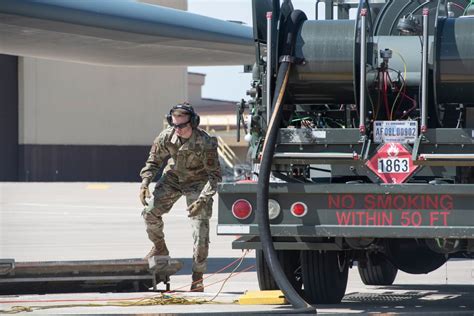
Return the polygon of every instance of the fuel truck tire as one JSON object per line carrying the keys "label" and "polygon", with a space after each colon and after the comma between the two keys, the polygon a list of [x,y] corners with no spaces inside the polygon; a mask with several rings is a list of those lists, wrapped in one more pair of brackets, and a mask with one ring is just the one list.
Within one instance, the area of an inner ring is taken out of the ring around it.
{"label": "fuel truck tire", "polygon": [[[276,251],[278,259],[284,270],[286,276],[295,289],[300,293],[302,289],[302,283],[300,257],[300,251],[294,250],[278,250]],[[260,290],[278,290],[279,288],[271,273],[271,272],[265,260],[264,255],[262,250],[257,249],[256,254],[257,276]]]}
{"label": "fuel truck tire", "polygon": [[378,254],[370,254],[368,258],[365,262],[358,262],[358,269],[360,277],[363,283],[367,285],[392,285],[396,277],[398,270],[396,267],[381,254],[377,253]]}
{"label": "fuel truck tire", "polygon": [[329,251],[330,252],[308,251],[301,251],[301,264],[304,288],[304,297],[312,304],[337,304],[341,302],[346,290],[348,279],[348,272],[349,266],[346,258],[343,252]]}

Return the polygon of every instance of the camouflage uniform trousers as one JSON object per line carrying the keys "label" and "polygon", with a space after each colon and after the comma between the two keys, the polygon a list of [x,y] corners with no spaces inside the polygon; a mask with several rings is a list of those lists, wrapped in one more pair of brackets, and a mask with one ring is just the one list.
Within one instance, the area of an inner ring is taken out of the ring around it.
{"label": "camouflage uniform trousers", "polygon": [[[197,200],[206,182],[200,182],[191,184],[179,183],[175,176],[163,175],[157,183],[153,193],[154,198],[144,210],[142,214],[146,225],[146,230],[149,238],[156,246],[164,242],[164,224],[162,216],[170,211],[175,202],[184,194],[188,206]],[[193,257],[192,272],[206,272],[209,246],[209,220],[212,215],[212,209],[213,199],[211,198],[206,204],[199,215],[191,218],[194,243],[193,250]]]}

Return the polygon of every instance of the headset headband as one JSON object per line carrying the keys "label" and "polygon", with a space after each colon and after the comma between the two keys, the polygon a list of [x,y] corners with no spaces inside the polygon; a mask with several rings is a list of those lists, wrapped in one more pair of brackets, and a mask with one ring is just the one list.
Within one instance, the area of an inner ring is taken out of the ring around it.
{"label": "headset headband", "polygon": [[196,114],[192,106],[185,104],[178,104],[174,106],[173,106],[170,112],[171,114],[176,110],[182,110],[186,112],[192,116]]}

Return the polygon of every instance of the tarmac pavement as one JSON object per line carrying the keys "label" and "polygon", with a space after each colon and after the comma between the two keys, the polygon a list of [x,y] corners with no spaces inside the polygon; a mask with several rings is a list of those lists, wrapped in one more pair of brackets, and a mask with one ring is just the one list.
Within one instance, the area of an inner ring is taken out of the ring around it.
{"label": "tarmac pavement", "polygon": [[[13,258],[18,262],[27,261],[51,261],[141,258],[147,253],[151,245],[146,236],[145,227],[140,215],[142,209],[138,197],[139,183],[0,183],[0,259]],[[205,293],[186,293],[190,283],[192,247],[191,225],[186,213],[185,202],[182,198],[164,218],[166,238],[171,257],[184,261],[184,268],[171,278],[171,289],[176,291],[172,295],[190,300],[199,299],[210,300],[220,291],[213,303],[199,305],[119,306],[94,307],[90,306],[68,307],[32,311],[35,313],[60,314],[143,314],[166,313],[222,313],[254,311],[291,311],[290,306],[264,305],[239,305],[234,303],[245,291],[258,290],[255,268],[255,258],[253,250],[244,258],[235,275],[230,276],[232,267],[220,273],[214,273],[242,256],[242,250],[231,250],[232,236],[216,236],[217,212],[217,203],[214,207],[215,215],[211,221],[211,243]],[[318,314],[423,314],[428,315],[443,314],[447,315],[456,314],[474,315],[474,260],[456,260],[449,262],[437,270],[427,275],[411,275],[400,272],[393,286],[366,286],[361,282],[356,268],[350,271],[348,288],[342,304],[317,306]],[[27,306],[62,305],[115,302],[119,300],[160,295],[152,292],[130,293],[94,293],[0,296],[0,310],[7,310],[16,305]]]}

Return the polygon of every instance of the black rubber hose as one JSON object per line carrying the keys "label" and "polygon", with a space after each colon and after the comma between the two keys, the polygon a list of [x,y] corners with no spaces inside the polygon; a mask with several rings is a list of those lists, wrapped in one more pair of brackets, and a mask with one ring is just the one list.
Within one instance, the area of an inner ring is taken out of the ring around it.
{"label": "black rubber hose", "polygon": [[[287,299],[296,310],[292,313],[316,313],[316,309],[306,302],[297,292],[287,278],[277,257],[273,244],[271,234],[268,214],[269,180],[274,152],[281,118],[281,107],[291,67],[291,58],[287,58],[279,67],[275,88],[275,95],[273,99],[273,112],[268,127],[263,148],[263,154],[261,158],[260,170],[258,179],[257,198],[257,216],[260,234],[260,238],[265,259],[275,281],[284,294]],[[301,11],[297,10],[292,12],[291,17],[291,24],[288,31],[284,52],[291,56],[294,54],[294,45],[297,33],[302,23],[306,20],[306,15]]]}

